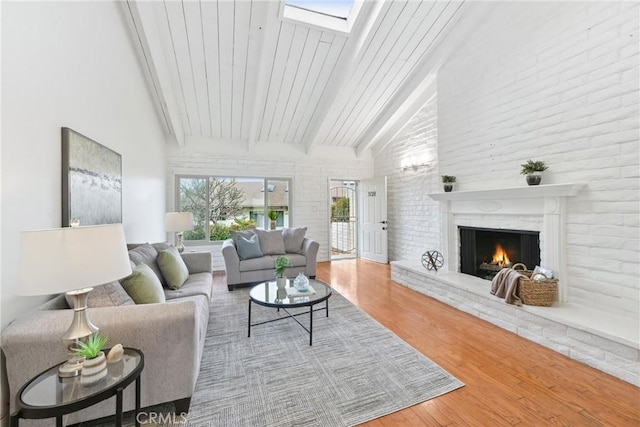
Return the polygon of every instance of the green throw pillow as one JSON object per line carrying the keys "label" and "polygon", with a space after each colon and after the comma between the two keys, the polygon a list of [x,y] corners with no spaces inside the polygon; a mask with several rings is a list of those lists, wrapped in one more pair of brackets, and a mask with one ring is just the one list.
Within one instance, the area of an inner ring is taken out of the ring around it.
{"label": "green throw pillow", "polygon": [[159,252],[156,260],[162,274],[169,288],[175,290],[180,288],[185,283],[189,276],[188,269],[179,252],[175,247],[170,247]]}
{"label": "green throw pillow", "polygon": [[239,258],[243,260],[261,257],[263,256],[261,249],[259,240],[258,236],[254,234],[248,239],[242,236],[237,236],[237,242],[236,244]]}
{"label": "green throw pillow", "polygon": [[121,280],[122,286],[136,304],[165,303],[165,297],[162,285],[154,272],[148,265],[141,263],[135,267],[132,274]]}

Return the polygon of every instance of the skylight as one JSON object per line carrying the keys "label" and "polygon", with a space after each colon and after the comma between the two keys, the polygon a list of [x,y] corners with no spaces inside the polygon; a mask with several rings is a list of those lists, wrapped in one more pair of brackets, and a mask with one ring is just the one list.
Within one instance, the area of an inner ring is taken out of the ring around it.
{"label": "skylight", "polygon": [[363,4],[363,0],[285,0],[282,17],[285,19],[301,22],[314,26],[344,33],[349,33],[355,21],[357,15]]}
{"label": "skylight", "polygon": [[346,20],[355,0],[285,0],[287,5],[313,12],[329,16]]}

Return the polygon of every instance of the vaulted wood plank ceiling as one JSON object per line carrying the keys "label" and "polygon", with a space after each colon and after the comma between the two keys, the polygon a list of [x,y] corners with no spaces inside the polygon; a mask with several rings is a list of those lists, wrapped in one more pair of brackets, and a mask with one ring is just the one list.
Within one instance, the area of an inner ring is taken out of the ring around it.
{"label": "vaulted wood plank ceiling", "polygon": [[179,146],[192,139],[246,145],[249,150],[264,142],[300,145],[305,150],[324,146],[349,147],[359,153],[373,145],[391,117],[399,118],[390,110],[405,101],[399,97],[418,87],[432,70],[424,68],[430,53],[460,15],[461,1],[369,0],[363,2],[349,32],[341,32],[282,17],[286,5],[277,0],[197,0],[142,2],[128,0],[124,7],[128,19],[132,24],[169,133],[173,134]]}

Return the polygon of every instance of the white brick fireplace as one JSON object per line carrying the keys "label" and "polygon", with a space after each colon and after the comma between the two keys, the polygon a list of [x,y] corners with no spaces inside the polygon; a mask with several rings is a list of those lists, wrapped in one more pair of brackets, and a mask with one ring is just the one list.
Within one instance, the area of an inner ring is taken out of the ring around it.
{"label": "white brick fireplace", "polygon": [[[565,246],[566,198],[575,196],[586,184],[576,183],[471,191],[429,194],[431,198],[440,202],[441,210],[443,237],[442,247],[448,271],[459,272],[459,226],[482,227],[496,229],[514,229],[540,232],[541,265],[554,271],[559,281],[559,301],[566,302],[568,298],[568,290],[566,276]],[[527,266],[531,269],[535,266]]]}

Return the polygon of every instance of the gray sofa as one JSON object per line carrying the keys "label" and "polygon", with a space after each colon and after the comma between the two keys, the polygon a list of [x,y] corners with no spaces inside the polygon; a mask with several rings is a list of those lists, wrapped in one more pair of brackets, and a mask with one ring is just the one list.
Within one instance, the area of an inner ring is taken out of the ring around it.
{"label": "gray sofa", "polygon": [[[225,265],[227,284],[229,291],[233,290],[235,286],[265,281],[274,279],[274,271],[275,259],[279,256],[284,255],[288,257],[290,265],[286,270],[287,277],[294,278],[300,272],[311,278],[315,278],[317,257],[320,243],[304,236],[307,228],[298,228],[296,229],[288,229],[268,231],[264,230],[252,230],[241,233],[235,233],[232,238],[224,241],[222,245],[222,253]],[[237,242],[238,236],[249,237],[253,234],[258,234],[262,256],[248,259],[241,259],[238,253]]]}
{"label": "gray sofa", "polygon": [[[212,292],[212,262],[210,252],[181,254],[189,272],[188,280],[178,290],[164,289],[166,303],[136,304],[120,291],[124,290],[118,281],[96,287],[89,295],[87,311],[91,320],[109,339],[107,347],[120,343],[124,346],[141,349],[145,357],[145,365],[141,379],[141,403],[143,407],[169,402],[175,403],[177,413],[187,412],[199,372],[209,316],[209,308]],[[67,356],[61,342],[61,336],[71,324],[73,311],[68,305],[64,295],[58,296],[12,322],[2,333],[2,351],[6,360],[6,374],[8,379],[11,411],[15,410],[15,395],[22,385],[42,371],[65,360]],[[66,425],[113,415],[115,402],[111,399],[65,417]],[[124,393],[124,411],[133,410],[135,401],[134,386],[129,386]],[[22,420],[20,425],[48,425],[49,421]],[[153,244],[155,250],[167,247],[167,243]],[[132,250],[137,245],[129,245]]]}

